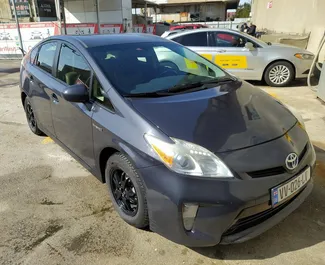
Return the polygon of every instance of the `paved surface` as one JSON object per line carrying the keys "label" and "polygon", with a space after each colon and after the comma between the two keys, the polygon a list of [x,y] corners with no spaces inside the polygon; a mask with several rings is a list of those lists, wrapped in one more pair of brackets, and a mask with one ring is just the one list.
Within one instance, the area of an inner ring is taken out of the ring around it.
{"label": "paved surface", "polygon": [[[100,183],[50,139],[33,135],[27,126],[20,100],[17,84],[19,74],[9,70],[3,71],[8,65],[1,64],[0,69],[0,229],[0,264],[22,264],[39,265],[70,264],[87,265],[92,264],[129,265],[181,264],[198,265],[229,264],[261,264],[265,265],[278,264],[325,264],[325,203],[325,104],[320,103],[312,92],[305,87],[294,87],[282,89],[265,89],[269,92],[292,106],[298,107],[306,121],[306,125],[312,139],[317,147],[318,163],[315,180],[316,184],[312,194],[302,206],[284,221],[258,238],[243,244],[202,249],[190,249],[173,243],[154,233],[135,229],[124,223],[116,214],[109,199],[106,186]],[[10,70],[17,66],[9,66]]]}

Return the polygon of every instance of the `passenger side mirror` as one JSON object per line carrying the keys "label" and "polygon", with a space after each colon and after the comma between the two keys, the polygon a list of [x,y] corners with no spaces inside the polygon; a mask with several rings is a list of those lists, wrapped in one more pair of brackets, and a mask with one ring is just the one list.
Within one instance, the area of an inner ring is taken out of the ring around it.
{"label": "passenger side mirror", "polygon": [[63,98],[66,100],[70,102],[83,103],[89,101],[89,95],[87,87],[83,84],[74,84],[76,85],[69,86],[63,93]]}
{"label": "passenger side mirror", "polygon": [[250,51],[254,51],[255,49],[254,45],[250,42],[246,42],[245,47],[247,49]]}

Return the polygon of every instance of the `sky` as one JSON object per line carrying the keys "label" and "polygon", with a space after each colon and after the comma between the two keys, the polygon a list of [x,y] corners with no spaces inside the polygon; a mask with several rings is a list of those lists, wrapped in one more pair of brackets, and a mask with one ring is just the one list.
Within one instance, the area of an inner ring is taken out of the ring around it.
{"label": "sky", "polygon": [[244,2],[248,3],[252,1],[248,0],[241,0],[240,3],[241,4],[246,3]]}

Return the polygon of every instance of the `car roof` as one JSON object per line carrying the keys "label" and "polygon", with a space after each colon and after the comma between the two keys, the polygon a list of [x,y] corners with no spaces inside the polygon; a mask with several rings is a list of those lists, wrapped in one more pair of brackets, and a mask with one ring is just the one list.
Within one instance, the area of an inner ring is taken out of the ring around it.
{"label": "car roof", "polygon": [[221,32],[234,33],[241,34],[241,32],[234,30],[230,29],[214,28],[198,28],[200,29],[196,29],[183,31],[179,33],[171,35],[170,38],[174,38],[180,36],[194,33],[201,32],[211,32],[216,31]]}
{"label": "car roof", "polygon": [[88,48],[97,47],[106,45],[110,45],[128,43],[133,43],[156,42],[166,42],[168,41],[155,35],[149,34],[127,33],[121,34],[109,34],[77,35],[62,35],[49,37],[47,40],[52,39],[67,41],[73,44],[74,43],[79,42],[84,46]]}

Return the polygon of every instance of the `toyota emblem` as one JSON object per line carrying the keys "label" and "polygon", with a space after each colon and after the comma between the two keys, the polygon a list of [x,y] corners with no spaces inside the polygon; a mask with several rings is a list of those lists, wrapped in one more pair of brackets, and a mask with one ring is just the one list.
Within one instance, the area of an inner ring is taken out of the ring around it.
{"label": "toyota emblem", "polygon": [[297,167],[299,163],[299,159],[297,154],[293,153],[290,153],[287,157],[285,161],[286,165],[286,166],[289,170],[293,170]]}

